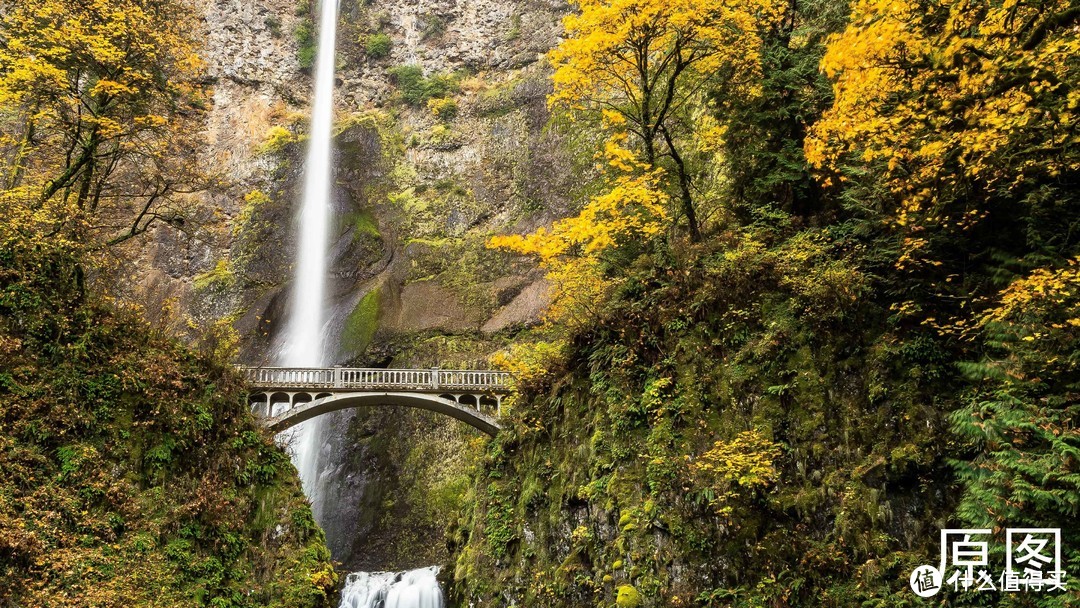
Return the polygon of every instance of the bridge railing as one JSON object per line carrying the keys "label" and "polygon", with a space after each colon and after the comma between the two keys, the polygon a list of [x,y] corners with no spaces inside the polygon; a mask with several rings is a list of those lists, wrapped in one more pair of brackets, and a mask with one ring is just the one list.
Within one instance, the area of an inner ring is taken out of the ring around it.
{"label": "bridge railing", "polygon": [[483,370],[438,370],[438,386],[442,388],[465,389],[489,389],[506,393],[511,387],[511,376],[510,372]]}
{"label": "bridge railing", "polygon": [[459,391],[476,391],[498,393],[510,392],[512,375],[508,372],[489,370],[395,369],[369,368],[295,368],[273,367],[241,367],[240,370],[249,384],[254,388],[273,389],[286,389],[291,388],[336,390],[377,389],[391,389],[428,392]]}
{"label": "bridge railing", "polygon": [[241,367],[241,371],[250,385],[255,387],[294,388],[308,387],[313,388],[332,388],[335,382],[334,369],[320,368],[261,368]]}

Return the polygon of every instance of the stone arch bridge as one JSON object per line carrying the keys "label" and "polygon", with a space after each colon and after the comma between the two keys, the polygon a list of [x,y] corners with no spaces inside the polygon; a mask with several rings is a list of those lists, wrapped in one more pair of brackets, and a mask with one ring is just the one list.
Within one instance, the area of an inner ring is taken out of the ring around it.
{"label": "stone arch bridge", "polygon": [[266,428],[279,432],[322,414],[349,408],[382,405],[409,406],[444,414],[466,423],[489,435],[494,435],[499,431],[502,399],[511,391],[511,377],[508,372],[483,370],[401,369],[349,368],[340,367],[317,368],[240,367],[248,383],[253,411]]}

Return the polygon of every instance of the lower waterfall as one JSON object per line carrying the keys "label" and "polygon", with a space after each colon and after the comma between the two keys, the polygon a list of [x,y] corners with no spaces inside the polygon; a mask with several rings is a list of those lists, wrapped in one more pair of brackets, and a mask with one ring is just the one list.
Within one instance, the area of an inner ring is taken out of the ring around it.
{"label": "lower waterfall", "polygon": [[357,572],[348,575],[341,596],[340,608],[443,608],[444,604],[442,593],[436,578],[439,568],[434,566],[403,572]]}

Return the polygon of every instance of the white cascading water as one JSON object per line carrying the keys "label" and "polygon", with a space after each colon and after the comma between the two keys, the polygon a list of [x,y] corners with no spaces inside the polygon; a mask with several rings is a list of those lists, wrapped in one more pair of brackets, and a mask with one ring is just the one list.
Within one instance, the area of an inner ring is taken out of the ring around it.
{"label": "white cascading water", "polygon": [[[325,326],[327,260],[331,210],[333,93],[335,73],[338,0],[321,0],[314,96],[307,156],[304,195],[299,217],[300,228],[291,312],[280,357],[281,364],[288,367],[322,367],[327,365]],[[341,608],[443,608],[443,598],[436,578],[437,566],[400,573],[350,573],[342,593]],[[322,433],[320,416],[296,426],[288,440],[293,447],[293,457],[317,521],[321,520],[322,496],[319,463]]]}
{"label": "white cascading water", "polygon": [[438,567],[429,567],[400,573],[382,572],[359,572],[348,575],[341,597],[340,608],[444,608],[443,598],[436,579]]}
{"label": "white cascading water", "polygon": [[[331,202],[332,168],[331,140],[332,132],[337,10],[337,0],[321,0],[314,96],[309,134],[304,192],[299,218],[299,235],[297,261],[294,271],[294,288],[291,314],[281,355],[282,364],[288,367],[323,367],[326,363],[324,327],[325,291]],[[322,505],[318,468],[322,433],[319,417],[299,425],[289,438],[294,448],[294,459],[315,517],[319,518]]]}

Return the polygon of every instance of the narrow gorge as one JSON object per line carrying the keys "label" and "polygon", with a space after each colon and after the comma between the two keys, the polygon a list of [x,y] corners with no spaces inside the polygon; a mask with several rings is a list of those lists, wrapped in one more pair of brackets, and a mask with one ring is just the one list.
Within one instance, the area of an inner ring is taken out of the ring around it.
{"label": "narrow gorge", "polygon": [[[297,253],[294,268],[292,295],[278,358],[282,367],[293,368],[327,367],[327,347],[336,342],[337,336],[326,331],[323,320],[325,316],[327,263],[329,251],[327,234],[332,220],[330,213],[333,178],[332,151],[333,104],[336,61],[337,0],[323,0],[317,11],[319,15],[314,70],[315,82],[304,172],[303,200],[299,208]],[[356,572],[346,576],[341,602],[342,608],[443,608],[442,594],[435,576],[438,569],[434,566],[397,574]],[[293,450],[293,457],[316,521],[325,527],[325,515],[339,507],[327,499],[325,485],[337,481],[322,474],[327,465],[320,466],[320,460],[334,461],[339,455],[322,453],[324,431],[321,416],[302,423],[278,437]],[[271,409],[275,404],[268,400]]]}

